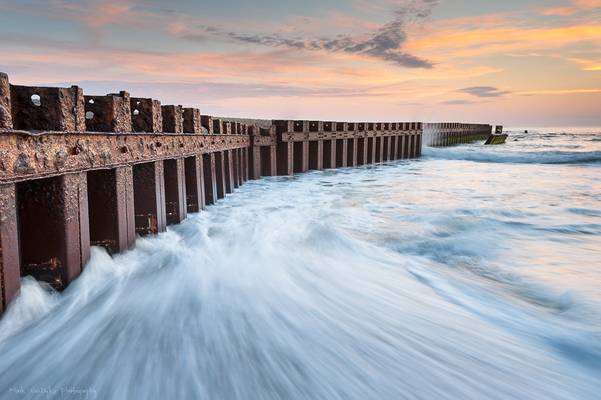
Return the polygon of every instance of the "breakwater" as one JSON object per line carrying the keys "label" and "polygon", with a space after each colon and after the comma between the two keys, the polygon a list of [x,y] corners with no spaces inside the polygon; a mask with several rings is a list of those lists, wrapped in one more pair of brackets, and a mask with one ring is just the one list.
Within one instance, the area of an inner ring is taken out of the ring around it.
{"label": "breakwater", "polygon": [[249,179],[257,179],[263,176],[286,175],[321,169],[349,167],[420,157],[423,144],[440,146],[486,138],[492,131],[492,125],[475,124],[404,122],[351,122],[274,120],[269,123],[249,123],[203,115],[198,109],[172,105],[163,105],[156,99],[132,97],[125,91],[104,96],[86,96],[80,87],[52,88],[11,85],[7,75],[0,73],[0,313],[19,291],[21,276],[31,275],[61,290],[80,274],[90,256],[90,246],[103,246],[112,254],[132,248],[138,235],[151,235],[165,231],[167,225],[180,223],[190,213],[197,212],[223,198]]}

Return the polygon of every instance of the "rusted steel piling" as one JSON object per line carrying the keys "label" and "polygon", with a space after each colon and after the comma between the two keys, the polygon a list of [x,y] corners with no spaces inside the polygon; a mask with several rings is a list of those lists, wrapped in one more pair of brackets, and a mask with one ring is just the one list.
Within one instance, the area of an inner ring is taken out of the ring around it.
{"label": "rusted steel piling", "polygon": [[428,135],[424,143],[438,146],[462,142],[490,134],[490,125],[353,122],[276,120],[270,121],[223,119],[200,114],[198,109],[172,105],[163,105],[156,99],[132,97],[126,91],[102,96],[85,96],[81,88],[47,88],[10,85],[7,74],[0,73],[0,314],[18,292],[22,275],[31,275],[61,290],[80,274],[90,256],[90,246],[103,246],[112,254],[133,248],[137,235],[157,234],[184,220],[188,213],[197,212],[225,197],[249,179],[258,179],[264,176],[289,175],[306,171],[358,166],[421,156],[422,136]]}
{"label": "rusted steel piling", "polygon": [[450,123],[425,123],[423,130],[424,145],[435,147],[442,147],[482,140],[486,140],[492,132],[492,125],[482,124]]}

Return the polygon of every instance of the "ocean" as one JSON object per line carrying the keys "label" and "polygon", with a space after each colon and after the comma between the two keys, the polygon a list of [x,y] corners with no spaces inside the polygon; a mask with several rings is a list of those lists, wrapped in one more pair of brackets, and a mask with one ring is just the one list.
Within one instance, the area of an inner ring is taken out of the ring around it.
{"label": "ocean", "polygon": [[81,277],[60,294],[50,292],[31,278],[24,278],[22,292],[0,322],[0,399],[90,398],[117,399],[600,399],[601,385],[601,129],[527,128],[512,129],[506,145],[467,144],[444,148],[425,148],[421,159],[249,181],[234,194],[157,237],[138,239],[135,250],[111,258],[101,249],[93,248],[92,258]]}

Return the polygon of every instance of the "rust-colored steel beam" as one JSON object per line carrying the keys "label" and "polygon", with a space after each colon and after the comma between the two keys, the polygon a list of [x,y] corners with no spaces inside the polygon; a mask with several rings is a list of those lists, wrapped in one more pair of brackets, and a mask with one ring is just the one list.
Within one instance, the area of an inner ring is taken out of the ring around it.
{"label": "rust-colored steel beam", "polygon": [[200,110],[193,108],[183,108],[183,132],[186,133],[198,134],[202,133],[201,117]]}
{"label": "rust-colored steel beam", "polygon": [[35,87],[11,85],[11,108],[13,127],[18,130],[43,131],[47,130],[60,131],[86,131],[85,123],[84,100],[83,90],[75,85],[69,88],[41,87]]}
{"label": "rust-colored steel beam", "polygon": [[216,204],[218,198],[217,189],[216,159],[214,152],[209,154],[203,154],[202,158],[204,177],[205,197],[205,201],[206,205]]}
{"label": "rust-colored steel beam", "polygon": [[207,132],[203,132],[203,133],[212,134],[213,132],[213,120],[211,116],[201,115],[201,122],[202,128]]}
{"label": "rust-colored steel beam", "polygon": [[0,135],[0,183],[5,183],[23,180],[60,175],[66,173],[96,169],[111,168],[124,165],[197,155],[210,152],[246,147],[249,143],[249,137],[245,135],[219,135],[154,134],[138,133],[133,134],[47,132],[40,134],[18,131],[10,131]]}
{"label": "rust-colored steel beam", "polygon": [[204,177],[204,166],[202,160],[202,155],[197,156],[190,156],[185,159],[186,196],[187,212],[190,213],[195,213],[205,208],[206,201]]}
{"label": "rust-colored steel beam", "polygon": [[234,158],[234,179],[235,187],[237,188],[241,186],[244,182],[242,167],[243,167],[242,154],[242,150],[240,149],[235,149],[233,150]]}
{"label": "rust-colored steel beam", "polygon": [[263,147],[257,146],[252,146],[250,153],[250,169],[251,179],[259,179],[262,175],[262,169],[263,161],[262,156],[263,150],[262,152]]}
{"label": "rust-colored steel beam", "polygon": [[148,162],[150,163],[136,164],[133,169],[134,203],[136,232],[141,235],[155,234],[166,231],[166,211],[163,161]]}
{"label": "rust-colored steel beam", "polygon": [[11,94],[10,85],[8,77],[5,73],[0,72],[0,129],[11,129],[13,128],[11,108]]}
{"label": "rust-colored steel beam", "polygon": [[366,148],[365,143],[366,139],[364,138],[359,138],[357,139],[356,150],[356,164],[357,166],[361,166],[365,164],[366,162]]}
{"label": "rust-colored steel beam", "polygon": [[385,141],[386,137],[384,136],[380,136],[382,137],[378,137],[378,151],[377,158],[380,163],[386,161],[384,160],[385,148]]}
{"label": "rust-colored steel beam", "polygon": [[226,179],[227,181],[226,174],[226,166],[225,168],[226,161],[225,156],[223,151],[218,151],[220,152],[215,152],[215,157],[217,190],[217,199],[221,199],[224,198],[227,192],[226,187],[227,187]]}
{"label": "rust-colored steel beam", "polygon": [[165,105],[161,107],[162,117],[162,132],[171,133],[184,133],[184,128],[183,107],[180,105]]}
{"label": "rust-colored steel beam", "polygon": [[46,281],[57,289],[61,290],[80,274],[90,255],[90,244],[87,187],[87,173],[74,173],[57,177],[17,183],[17,199],[21,261],[21,270],[24,275],[32,275],[38,279]]}
{"label": "rust-colored steel beam", "polygon": [[225,183],[225,193],[228,194],[233,193],[234,189],[234,175],[233,171],[234,167],[232,150],[228,150],[221,152],[223,156],[224,173]]}
{"label": "rust-colored steel beam", "polygon": [[115,167],[116,181],[117,214],[119,223],[118,228],[118,239],[120,251],[133,248],[136,239],[135,220],[134,190],[133,179],[133,169],[130,165]]}
{"label": "rust-colored steel beam", "polygon": [[371,152],[371,164],[374,164],[378,162],[379,148],[379,142],[378,137],[373,137],[371,143],[372,141]]}
{"label": "rust-colored steel beam", "polygon": [[234,190],[240,186],[239,175],[239,157],[238,152],[235,148],[234,150],[231,150],[232,166],[232,170],[233,186]]}
{"label": "rust-colored steel beam", "polygon": [[283,139],[283,135],[289,131],[289,121],[284,121],[278,120],[273,122],[276,128],[277,142],[277,175],[292,175],[294,171],[294,143],[285,141]]}
{"label": "rust-colored steel beam", "polygon": [[132,132],[142,132],[157,133],[163,131],[163,119],[160,101],[149,98],[131,98],[130,102],[132,125]]}
{"label": "rust-colored steel beam", "polygon": [[132,248],[135,242],[135,218],[133,192],[133,174],[131,165],[116,168],[91,171],[87,172],[90,239],[91,244],[105,247],[111,253],[117,253]]}
{"label": "rust-colored steel beam", "polygon": [[129,93],[123,91],[118,94],[111,94],[104,96],[84,96],[85,102],[85,122],[87,131],[96,132],[108,132],[127,133],[132,131],[132,126],[131,103]]}
{"label": "rust-colored steel beam", "polygon": [[249,147],[245,147],[241,149],[242,151],[242,174],[244,178],[244,182],[248,181],[250,178],[249,173],[249,168],[250,162],[249,164],[248,156],[250,152],[248,148]]}
{"label": "rust-colored steel beam", "polygon": [[164,178],[165,194],[166,216],[166,221],[168,225],[179,224],[187,217],[187,206],[186,201],[187,197],[186,193],[185,162],[182,157],[177,159],[172,159],[164,160]]}
{"label": "rust-colored steel beam", "polygon": [[0,314],[4,311],[10,302],[18,293],[20,286],[20,264],[19,241],[17,216],[16,188],[15,184],[0,184]]}

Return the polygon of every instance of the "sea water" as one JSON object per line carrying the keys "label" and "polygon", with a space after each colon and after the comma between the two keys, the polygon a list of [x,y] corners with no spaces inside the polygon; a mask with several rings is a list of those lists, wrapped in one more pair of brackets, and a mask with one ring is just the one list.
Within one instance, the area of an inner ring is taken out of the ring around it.
{"label": "sea water", "polygon": [[600,399],[601,391],[601,130],[534,129],[527,134],[514,131],[506,145],[485,147],[481,143],[442,148],[425,148],[422,159],[391,162],[376,166],[318,172],[248,182],[234,194],[157,237],[138,239],[135,250],[111,258],[100,248],[93,248],[91,260],[80,277],[62,294],[52,293],[29,277],[24,279],[21,293],[0,322],[0,398],[191,399]]}

